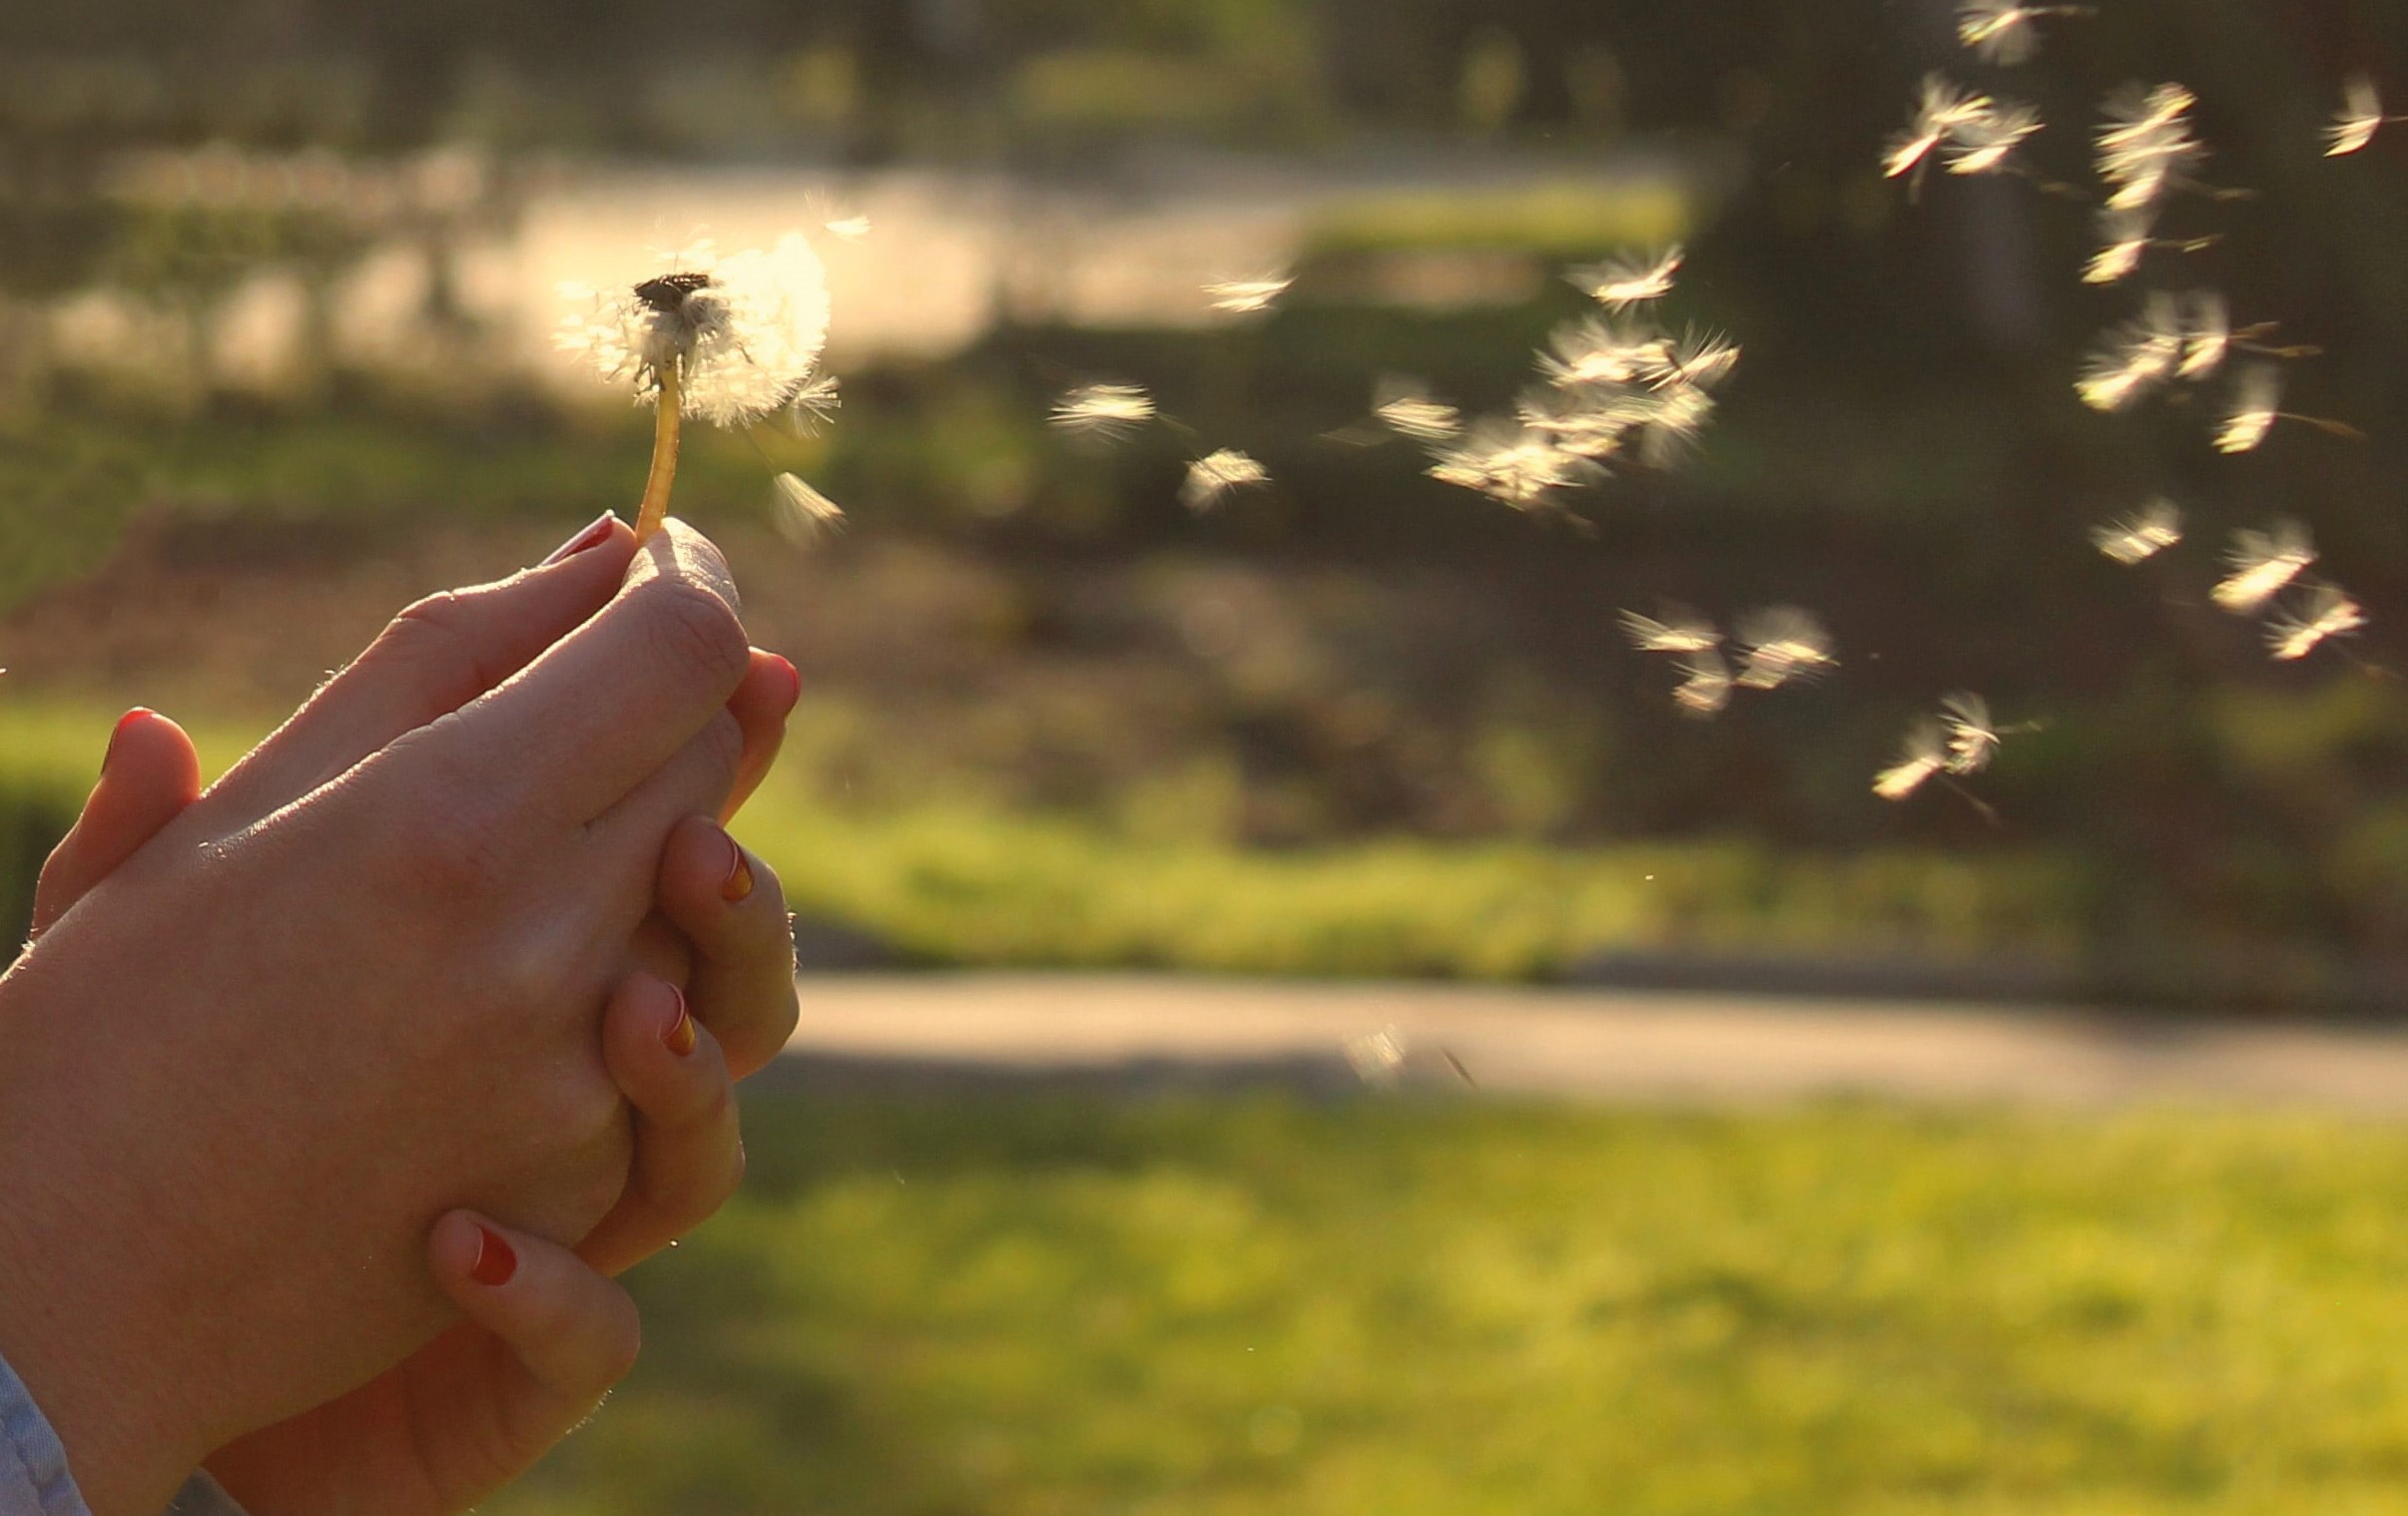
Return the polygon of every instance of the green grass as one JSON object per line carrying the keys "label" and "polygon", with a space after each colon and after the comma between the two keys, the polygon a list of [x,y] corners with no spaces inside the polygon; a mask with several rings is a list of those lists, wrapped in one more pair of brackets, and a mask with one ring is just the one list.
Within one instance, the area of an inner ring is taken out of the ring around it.
{"label": "green grass", "polygon": [[729,1212],[633,1277],[650,1323],[646,1359],[609,1407],[523,1487],[486,1508],[496,1516],[1071,1515],[1075,1513],[1546,1516],[1550,1513],[2408,1512],[2408,1133],[2323,1120],[2156,1114],[2108,1120],[1916,1115],[1856,1107],[1748,1116],[1606,1113],[1371,1100],[1309,1109],[1273,1100],[1164,1106],[976,1097],[899,1104],[784,1096],[752,1102],[753,1181]]}

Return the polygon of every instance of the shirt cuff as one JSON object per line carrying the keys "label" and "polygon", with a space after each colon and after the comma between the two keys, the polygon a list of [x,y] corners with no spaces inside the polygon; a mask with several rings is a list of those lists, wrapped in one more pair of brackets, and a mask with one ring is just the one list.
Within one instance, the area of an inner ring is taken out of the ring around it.
{"label": "shirt cuff", "polygon": [[4,1358],[0,1358],[0,1516],[92,1516],[69,1471],[65,1448],[26,1387]]}

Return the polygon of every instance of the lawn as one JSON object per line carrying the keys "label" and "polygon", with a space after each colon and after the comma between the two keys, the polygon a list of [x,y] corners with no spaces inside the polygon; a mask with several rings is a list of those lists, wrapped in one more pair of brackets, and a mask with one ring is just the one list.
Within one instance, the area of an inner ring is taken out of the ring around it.
{"label": "lawn", "polygon": [[1145,1105],[1071,1096],[903,1101],[782,1095],[753,1101],[754,1178],[729,1212],[632,1277],[650,1320],[648,1353],[628,1386],[493,1516],[1257,1513],[1302,1516],[1635,1512],[2408,1512],[2407,1133],[2315,1119],[2157,1113],[2110,1119],[1911,1114],[1856,1106],[1756,1115],[1614,1113],[1374,1099],[1310,1106],[1273,1098]]}

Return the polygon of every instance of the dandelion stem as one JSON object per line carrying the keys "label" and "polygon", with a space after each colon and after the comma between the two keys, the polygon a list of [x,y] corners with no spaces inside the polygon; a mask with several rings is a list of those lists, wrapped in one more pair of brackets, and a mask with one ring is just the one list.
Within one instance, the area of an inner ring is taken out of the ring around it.
{"label": "dandelion stem", "polygon": [[639,544],[658,532],[665,520],[679,456],[682,391],[681,378],[682,360],[673,359],[660,368],[654,451],[634,531]]}

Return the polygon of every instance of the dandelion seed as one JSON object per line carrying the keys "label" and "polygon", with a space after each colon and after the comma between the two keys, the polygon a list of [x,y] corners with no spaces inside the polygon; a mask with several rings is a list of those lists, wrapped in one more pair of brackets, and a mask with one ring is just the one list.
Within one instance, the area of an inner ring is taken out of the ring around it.
{"label": "dandelion seed", "polygon": [[1384,1088],[1392,1087],[1398,1082],[1409,1055],[1409,1047],[1405,1032],[1392,1025],[1347,1040],[1344,1045],[1344,1054],[1349,1064],[1365,1083]]}
{"label": "dandelion seed", "polygon": [[1995,64],[2013,67],[2027,62],[2036,54],[2039,45],[2035,21],[2047,17],[2093,15],[2087,6],[2026,6],[2007,0],[1969,0],[1959,8],[1957,32],[1961,43]]}
{"label": "dandelion seed", "polygon": [[1665,619],[1659,620],[1626,610],[1620,613],[1619,621],[1626,637],[1639,653],[1698,654],[1716,650],[1723,641],[1722,635],[1709,619],[1685,608],[1667,608]]}
{"label": "dandelion seed", "polygon": [[1771,691],[1791,682],[1805,682],[1820,677],[1838,666],[1829,633],[1812,613],[1793,606],[1776,606],[1741,615],[1737,624],[1737,642],[1747,655],[1737,682],[1744,689]]}
{"label": "dandelion seed", "polygon": [[1107,439],[1124,438],[1156,417],[1158,408],[1149,393],[1140,387],[1120,384],[1091,384],[1072,389],[1057,401],[1051,413],[1052,425],[1073,433]]}
{"label": "dandelion seed", "polygon": [[1624,386],[1598,384],[1567,388],[1526,389],[1517,401],[1517,413],[1523,428],[1547,435],[1560,450],[1584,459],[1603,460],[1622,451],[1627,434],[1652,412],[1651,397]]}
{"label": "dandelion seed", "polygon": [[1908,128],[1893,138],[1884,151],[1884,178],[1899,178],[1922,168],[1930,156],[1964,127],[1988,117],[1995,103],[1987,96],[1967,91],[1937,73],[1925,76],[1916,112]]}
{"label": "dandelion seed", "polygon": [[2036,110],[2026,106],[2001,103],[1984,115],[1960,124],[1951,135],[1946,171],[1956,176],[1979,176],[2010,170],[2013,153],[2025,141],[2042,130],[2044,123]]}
{"label": "dandelion seed", "polygon": [[2272,657],[2279,661],[2299,661],[2327,641],[2353,635],[2367,624],[2363,609],[2337,586],[2326,582],[2309,587],[2300,608],[2280,610],[2267,624],[2266,635]]}
{"label": "dandelion seed", "polygon": [[851,217],[827,221],[825,228],[832,236],[849,243],[856,243],[866,240],[874,230],[871,219],[864,214]]}
{"label": "dandelion seed", "polygon": [[2218,450],[2229,455],[2250,452],[2261,446],[2280,414],[2281,376],[2271,364],[2255,363],[2242,370],[2237,383],[2235,397],[2214,442]]}
{"label": "dandelion seed", "polygon": [[1539,355],[1540,371],[1550,382],[1560,386],[1636,383],[1651,380],[1672,369],[1673,343],[1653,328],[1617,327],[1609,317],[1591,316],[1558,327],[1549,337],[1549,350]]}
{"label": "dandelion seed", "polygon": [[2234,341],[2227,302],[2215,291],[2198,291],[2189,300],[2191,315],[2183,333],[2183,353],[2175,377],[2195,382],[2211,376],[2223,363]]}
{"label": "dandelion seed", "polygon": [[1670,345],[1668,364],[1652,381],[1659,385],[1683,384],[1706,390],[1714,389],[1734,372],[1742,355],[1742,348],[1738,343],[1717,332],[1692,327]]}
{"label": "dandelion seed", "polygon": [[677,464],[680,421],[692,416],[726,427],[745,427],[785,411],[822,381],[818,371],[831,315],[824,265],[803,236],[791,233],[772,248],[719,257],[708,243],[699,243],[672,258],[670,269],[631,287],[587,295],[589,309],[566,320],[554,338],[559,349],[583,358],[607,379],[632,383],[639,403],[650,400],[656,405],[655,453],[636,527],[639,538],[649,537],[665,515]]}
{"label": "dandelion seed", "polygon": [[781,534],[798,547],[809,546],[842,527],[846,518],[843,509],[795,473],[784,472],[775,476],[775,522]]}
{"label": "dandelion seed", "polygon": [[1461,441],[1443,451],[1428,472],[1433,479],[1483,493],[1518,510],[1532,511],[1554,506],[1556,491],[1593,481],[1603,474],[1593,461],[1562,448],[1550,435],[1508,419],[1489,418],[1474,424]]}
{"label": "dandelion seed", "polygon": [[1633,304],[1655,301],[1673,292],[1675,275],[1685,259],[1683,247],[1674,245],[1652,257],[1619,257],[1568,269],[1566,278],[1600,304],[1617,310]]}
{"label": "dandelion seed", "polygon": [[2212,599],[2219,608],[2236,615],[2253,615],[2314,564],[2317,556],[2306,526],[2293,519],[2277,520],[2268,532],[2238,530],[2226,555],[2228,575],[2212,589]]}
{"label": "dandelion seed", "polygon": [[1949,752],[1941,723],[1931,718],[1919,718],[1909,727],[1897,762],[1877,773],[1872,788],[1877,795],[1890,801],[1903,801],[1948,767]]}
{"label": "dandelion seed", "polygon": [[2176,305],[2167,295],[2151,294],[2140,316],[2111,330],[2085,363],[2075,388],[2084,402],[2096,410],[2111,413],[2122,411],[2176,373],[2184,353],[2184,331]]}
{"label": "dandelion seed", "polygon": [[1946,739],[1945,769],[1960,776],[1978,773],[1988,768],[2001,745],[2003,734],[1993,721],[1987,701],[1972,692],[1957,692],[1943,698],[1941,722]]}
{"label": "dandelion seed", "polygon": [[1717,401],[1702,387],[1685,383],[1669,383],[1633,400],[1641,430],[1639,459],[1648,468],[1667,469],[1680,463],[1692,450],[1717,407]]}
{"label": "dandelion seed", "polygon": [[1181,490],[1181,501],[1192,511],[1200,513],[1212,508],[1232,491],[1267,484],[1270,476],[1264,466],[1250,455],[1235,449],[1220,449],[1191,463]]}
{"label": "dandelion seed", "polygon": [[1684,714],[1700,719],[1711,718],[1727,708],[1732,697],[1734,683],[1727,663],[1718,652],[1711,649],[1681,656],[1676,664],[1684,676],[1683,683],[1673,691],[1673,699]]}
{"label": "dandelion seed", "polygon": [[1294,284],[1294,275],[1283,272],[1258,278],[1217,282],[1204,286],[1215,308],[1224,312],[1244,314],[1264,312]]}
{"label": "dandelion seed", "polygon": [[1383,424],[1399,434],[1422,442],[1450,442],[1462,435],[1463,421],[1458,408],[1432,398],[1424,385],[1414,380],[1391,378],[1382,381],[1374,396],[1374,414]]}
{"label": "dandelion seed", "polygon": [[2152,205],[2122,209],[2104,209],[2100,214],[2102,246],[2087,264],[2083,276],[2085,282],[2097,285],[2115,284],[2138,270],[2148,250],[2157,249],[2193,254],[2215,246],[2221,240],[2219,234],[2184,240],[2160,240],[2153,236],[2156,211]]}
{"label": "dandelion seed", "polygon": [[2408,121],[2408,117],[2386,116],[2380,93],[2372,77],[2357,75],[2345,82],[2343,107],[2327,130],[2326,157],[2348,156],[2362,151],[2371,144],[2384,125]]}
{"label": "dandelion seed", "polygon": [[2183,170],[2205,158],[2205,148],[2197,139],[2188,114],[2196,106],[2196,95],[2176,83],[2145,90],[2129,85],[2109,97],[2106,107],[2107,122],[2095,136],[2099,175],[2112,190],[2106,204],[2109,210],[2124,211],[2152,206],[2180,181]]}
{"label": "dandelion seed", "polygon": [[2158,498],[2133,515],[2104,523],[2091,529],[2091,540],[2105,556],[2123,566],[2133,566],[2181,542],[2184,531],[2180,509],[2170,500]]}

